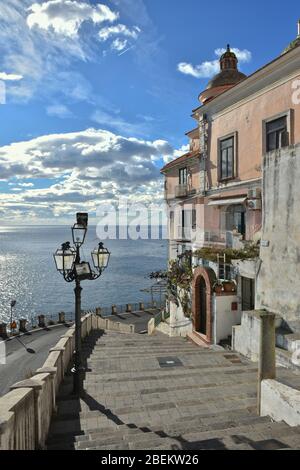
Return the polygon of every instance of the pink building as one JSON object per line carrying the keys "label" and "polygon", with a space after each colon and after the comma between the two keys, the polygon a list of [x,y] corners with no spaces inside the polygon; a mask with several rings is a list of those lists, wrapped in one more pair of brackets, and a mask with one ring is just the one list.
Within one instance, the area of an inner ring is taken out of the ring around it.
{"label": "pink building", "polygon": [[[190,143],[190,149],[188,153],[167,164],[161,171],[165,176],[165,198],[170,209],[169,228],[170,247],[169,254],[171,260],[187,251],[194,251],[202,247],[236,248],[241,249],[250,244],[260,242],[263,212],[261,195],[263,190],[261,181],[263,156],[268,152],[295,144],[300,142],[300,92],[300,46],[300,30],[298,37],[279,57],[247,77],[238,70],[238,60],[229,46],[220,59],[220,73],[210,81],[207,87],[199,96],[200,106],[193,110],[192,116],[196,122],[196,128],[187,133]],[[209,343],[217,343],[231,334],[232,325],[239,322],[243,310],[255,309],[256,264],[236,263],[235,268],[202,261],[195,271],[192,292],[192,325],[183,322],[182,312],[171,308],[171,323],[174,327],[174,334],[185,334],[189,331],[193,338]],[[233,277],[237,285],[236,293],[215,293],[215,285],[220,277],[220,267],[223,279]],[[228,324],[224,327],[223,314]]]}

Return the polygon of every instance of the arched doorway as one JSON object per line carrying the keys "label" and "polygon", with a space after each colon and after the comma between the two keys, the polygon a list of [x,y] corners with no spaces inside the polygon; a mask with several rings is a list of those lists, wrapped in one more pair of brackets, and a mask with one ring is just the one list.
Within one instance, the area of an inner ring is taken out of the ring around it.
{"label": "arched doorway", "polygon": [[193,313],[193,326],[194,332],[200,336],[205,342],[210,343],[212,339],[212,307],[211,302],[212,300],[213,286],[216,281],[216,273],[210,268],[199,267],[194,271],[193,290],[193,303],[192,307]]}
{"label": "arched doorway", "polygon": [[198,286],[199,303],[198,305],[199,309],[198,314],[197,331],[202,334],[206,336],[207,336],[207,305],[206,290],[206,286],[205,279],[201,275]]}

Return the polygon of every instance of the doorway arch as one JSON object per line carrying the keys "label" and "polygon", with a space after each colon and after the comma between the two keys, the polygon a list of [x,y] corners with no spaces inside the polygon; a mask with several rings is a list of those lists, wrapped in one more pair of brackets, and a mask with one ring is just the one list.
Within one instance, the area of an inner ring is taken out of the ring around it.
{"label": "doorway arch", "polygon": [[193,323],[194,332],[198,334],[206,343],[211,343],[212,339],[212,302],[213,286],[217,279],[214,271],[210,268],[199,267],[195,270],[192,288],[192,301]]}

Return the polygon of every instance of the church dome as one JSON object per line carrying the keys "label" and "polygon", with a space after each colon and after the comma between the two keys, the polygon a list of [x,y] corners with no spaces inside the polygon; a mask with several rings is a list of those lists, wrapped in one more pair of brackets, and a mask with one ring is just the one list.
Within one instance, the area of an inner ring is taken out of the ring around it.
{"label": "church dome", "polygon": [[210,81],[207,86],[205,91],[199,96],[199,99],[203,104],[208,101],[216,97],[216,96],[237,84],[248,77],[238,70],[238,60],[234,52],[231,50],[229,45],[227,45],[227,49],[225,53],[220,57],[220,72],[214,77]]}
{"label": "church dome", "polygon": [[206,89],[208,90],[209,89],[222,86],[226,86],[230,85],[232,86],[247,78],[247,76],[241,72],[237,70],[224,70],[215,76],[208,84]]}

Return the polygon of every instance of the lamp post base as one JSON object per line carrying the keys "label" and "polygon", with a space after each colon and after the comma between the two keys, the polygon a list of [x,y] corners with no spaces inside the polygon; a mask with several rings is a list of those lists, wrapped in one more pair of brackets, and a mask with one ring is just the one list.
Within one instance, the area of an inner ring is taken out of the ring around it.
{"label": "lamp post base", "polygon": [[84,367],[82,366],[76,369],[75,365],[71,370],[71,371],[73,375],[73,394],[77,396],[82,396],[84,393],[84,379],[85,373],[86,371]]}

